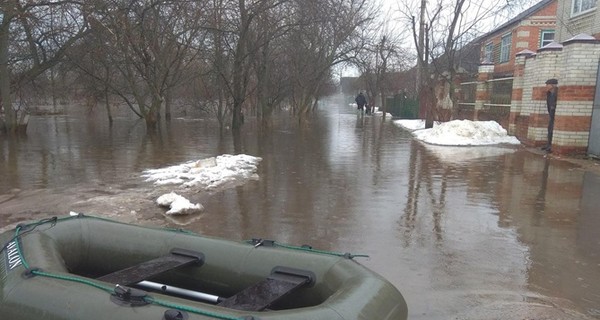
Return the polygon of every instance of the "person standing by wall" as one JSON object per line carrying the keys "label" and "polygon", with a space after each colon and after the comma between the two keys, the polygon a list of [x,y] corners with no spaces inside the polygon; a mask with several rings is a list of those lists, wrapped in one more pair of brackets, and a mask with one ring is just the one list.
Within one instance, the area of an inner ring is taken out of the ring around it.
{"label": "person standing by wall", "polygon": [[363,108],[367,103],[367,101],[365,97],[361,91],[358,96],[355,99],[356,104],[357,102],[357,109],[362,113]]}
{"label": "person standing by wall", "polygon": [[557,79],[550,79],[545,82],[546,86],[546,102],[549,115],[549,119],[547,139],[547,145],[541,149],[544,150],[548,152],[548,153],[552,152],[551,148],[552,144],[553,130],[554,124],[555,114],[557,103],[558,82]]}

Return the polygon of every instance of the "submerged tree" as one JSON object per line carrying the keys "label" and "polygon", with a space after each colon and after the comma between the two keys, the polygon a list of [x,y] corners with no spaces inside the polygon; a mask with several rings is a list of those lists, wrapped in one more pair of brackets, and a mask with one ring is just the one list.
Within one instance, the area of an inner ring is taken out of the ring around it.
{"label": "submerged tree", "polygon": [[26,130],[28,122],[27,117],[28,113],[24,99],[19,99],[20,92],[25,85],[30,83],[61,62],[68,50],[89,32],[87,21],[83,13],[84,5],[82,1],[35,1],[3,0],[0,7],[0,97],[2,114],[0,112],[0,131],[14,132]]}
{"label": "submerged tree", "polygon": [[147,128],[151,130],[155,128],[160,117],[161,107],[165,104],[170,92],[182,79],[183,71],[193,64],[204,36],[202,25],[205,6],[197,2],[161,1],[142,2],[138,1],[105,1],[94,8],[94,12],[89,18],[93,27],[93,34],[88,44],[100,46],[104,54],[99,55],[97,51],[89,51],[87,55],[73,58],[85,73],[124,101],[136,115],[145,120]]}
{"label": "submerged tree", "polygon": [[369,1],[363,0],[334,0],[330,1],[298,1],[297,5],[302,7],[297,17],[298,24],[304,26],[291,34],[288,42],[290,55],[290,71],[293,75],[292,80],[291,104],[300,120],[315,106],[319,98],[319,92],[332,76],[332,68],[337,65],[349,61],[364,44],[364,40],[359,33],[361,28],[372,22],[375,12]]}
{"label": "submerged tree", "polygon": [[174,0],[92,0],[34,1],[4,0],[0,7],[0,93],[4,115],[0,120],[0,127],[11,132],[26,126],[25,112],[17,107],[24,101],[16,99],[18,91],[25,91],[24,84],[31,83],[52,88],[57,74],[75,76],[78,85],[70,87],[72,96],[85,96],[92,106],[103,99],[111,122],[110,101],[117,98],[144,120],[149,131],[157,126],[163,105],[166,117],[170,116],[171,101],[187,99],[194,106],[207,105],[216,107],[215,115],[223,127],[229,120],[233,129],[242,128],[244,110],[255,110],[258,117],[267,120],[275,108],[289,106],[301,120],[314,108],[319,98],[331,83],[333,67],[349,59],[364,43],[357,31],[371,22],[374,14],[369,0],[261,0],[257,1],[239,0],[184,1]]}

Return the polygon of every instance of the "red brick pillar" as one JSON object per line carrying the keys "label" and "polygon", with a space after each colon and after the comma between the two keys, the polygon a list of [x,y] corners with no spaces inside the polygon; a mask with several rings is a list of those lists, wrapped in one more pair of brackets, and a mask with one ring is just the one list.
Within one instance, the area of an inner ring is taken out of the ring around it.
{"label": "red brick pillar", "polygon": [[515,63],[515,67],[513,77],[513,82],[511,98],[511,105],[509,117],[509,123],[508,130],[509,134],[517,136],[517,138],[526,138],[526,126],[524,126],[517,121],[521,113],[521,109],[523,104],[523,93],[525,74],[526,58],[527,58],[535,54],[534,52],[526,49],[516,54]]}
{"label": "red brick pillar", "polygon": [[479,116],[479,111],[484,108],[484,104],[489,103],[490,99],[490,95],[488,83],[487,81],[491,79],[494,71],[494,65],[490,63],[486,62],[482,62],[478,69],[478,75],[476,88],[476,92],[473,121],[477,121]]}
{"label": "red brick pillar", "polygon": [[552,150],[556,153],[587,153],[594,97],[596,88],[596,79],[598,64],[598,57],[600,57],[600,41],[589,35],[581,34],[563,42],[563,57],[561,64],[564,71],[559,79],[558,101],[556,111]]}

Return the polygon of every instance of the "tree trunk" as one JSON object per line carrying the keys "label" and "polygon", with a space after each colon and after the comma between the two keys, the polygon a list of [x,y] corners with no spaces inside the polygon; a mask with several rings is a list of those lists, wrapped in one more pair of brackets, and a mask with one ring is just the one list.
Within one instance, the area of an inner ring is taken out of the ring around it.
{"label": "tree trunk", "polygon": [[10,73],[8,67],[9,42],[10,22],[11,18],[5,15],[0,26],[0,93],[1,105],[4,110],[5,118],[0,120],[0,128],[8,132],[16,132],[17,128],[17,120],[16,111],[12,106],[12,97],[10,81]]}
{"label": "tree trunk", "polygon": [[167,89],[165,97],[165,120],[170,121],[172,116],[171,115],[171,93],[171,89]]}
{"label": "tree trunk", "polygon": [[160,96],[153,95],[152,98],[151,104],[148,109],[144,116],[147,128],[147,132],[157,130],[160,117],[160,110],[163,100]]}
{"label": "tree trunk", "polygon": [[434,94],[433,89],[429,83],[423,85],[419,94],[419,107],[424,108],[425,112],[425,128],[432,128],[434,121],[434,114],[433,110],[434,106]]}
{"label": "tree trunk", "polygon": [[247,56],[249,44],[249,36],[251,20],[248,10],[245,5],[245,0],[238,0],[238,2],[240,13],[240,32],[238,42],[236,48],[233,66],[232,89],[233,100],[232,129],[236,130],[241,128],[243,121],[242,107],[246,98],[249,67],[248,57]]}

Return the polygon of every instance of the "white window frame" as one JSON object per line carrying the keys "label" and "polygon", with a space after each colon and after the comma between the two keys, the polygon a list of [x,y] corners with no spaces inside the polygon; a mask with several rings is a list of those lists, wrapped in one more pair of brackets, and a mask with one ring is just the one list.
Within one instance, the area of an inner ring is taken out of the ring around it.
{"label": "white window frame", "polygon": [[483,57],[484,61],[486,61],[492,63],[494,62],[493,55],[494,48],[493,47],[493,42],[489,42],[485,44],[484,49],[484,53]]}
{"label": "white window frame", "polygon": [[[499,62],[501,63],[505,63],[510,61],[510,54],[512,46],[512,33],[507,33],[501,37],[500,50],[500,57]],[[505,39],[509,39],[508,43],[505,43]]]}
{"label": "white window frame", "polygon": [[[572,0],[571,5],[572,5],[571,16],[575,16],[591,11],[595,9],[597,5],[597,0]],[[583,6],[587,6],[584,9]]]}
{"label": "white window frame", "polygon": [[[541,30],[540,35],[540,48],[554,41],[554,37],[556,36],[555,30],[551,30],[549,29],[547,30]],[[546,43],[543,42],[545,41],[549,41],[544,39],[544,35],[546,35],[547,34],[552,34],[554,35],[553,39]]]}

